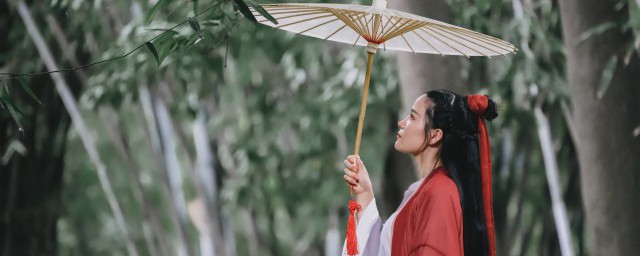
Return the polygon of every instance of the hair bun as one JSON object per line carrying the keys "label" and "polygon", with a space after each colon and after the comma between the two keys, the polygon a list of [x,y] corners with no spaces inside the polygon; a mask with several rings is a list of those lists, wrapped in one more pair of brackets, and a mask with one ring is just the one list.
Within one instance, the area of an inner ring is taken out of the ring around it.
{"label": "hair bun", "polygon": [[486,120],[490,121],[494,119],[498,116],[497,108],[497,104],[493,101],[494,100],[488,99],[489,104],[488,105],[483,116]]}

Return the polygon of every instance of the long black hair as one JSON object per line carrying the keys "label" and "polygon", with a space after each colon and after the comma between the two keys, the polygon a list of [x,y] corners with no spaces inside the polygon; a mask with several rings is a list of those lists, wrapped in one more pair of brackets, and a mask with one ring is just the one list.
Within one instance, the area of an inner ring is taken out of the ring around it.
{"label": "long black hair", "polygon": [[[425,128],[425,139],[430,129],[441,129],[443,134],[439,156],[450,178],[454,181],[458,188],[463,212],[463,227],[465,255],[489,255],[489,245],[483,204],[478,133],[478,116],[470,110],[466,98],[450,91],[442,90],[433,90],[426,93],[427,97],[433,104],[426,110],[427,122]],[[489,99],[489,105],[486,111],[481,116],[489,121],[498,116],[495,102]]]}

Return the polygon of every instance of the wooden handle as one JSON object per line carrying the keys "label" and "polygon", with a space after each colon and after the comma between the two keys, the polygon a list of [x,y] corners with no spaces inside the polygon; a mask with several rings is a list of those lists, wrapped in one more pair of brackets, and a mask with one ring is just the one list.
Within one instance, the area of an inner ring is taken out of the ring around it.
{"label": "wooden handle", "polygon": [[361,141],[362,129],[366,111],[367,102],[367,98],[369,89],[371,70],[373,62],[374,52],[367,51],[367,66],[366,70],[364,87],[362,97],[361,107],[360,112],[356,137],[354,155],[358,155]]}

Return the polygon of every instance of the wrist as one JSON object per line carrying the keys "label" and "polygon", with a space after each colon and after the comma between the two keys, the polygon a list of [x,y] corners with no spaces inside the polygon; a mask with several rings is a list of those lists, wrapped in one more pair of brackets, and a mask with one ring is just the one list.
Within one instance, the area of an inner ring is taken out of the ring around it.
{"label": "wrist", "polygon": [[361,211],[364,211],[370,202],[374,200],[373,199],[374,197],[373,192],[363,192],[359,194],[358,193],[356,201],[360,204],[361,208],[360,212]]}

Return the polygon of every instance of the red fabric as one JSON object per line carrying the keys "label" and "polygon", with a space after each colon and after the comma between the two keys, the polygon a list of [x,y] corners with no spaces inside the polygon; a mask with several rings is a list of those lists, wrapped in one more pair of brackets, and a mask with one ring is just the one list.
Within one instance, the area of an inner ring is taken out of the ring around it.
{"label": "red fabric", "polygon": [[488,96],[483,95],[470,95],[466,97],[470,108],[478,117],[479,150],[480,156],[482,185],[483,201],[489,244],[489,256],[496,256],[495,239],[494,218],[493,213],[492,186],[491,153],[488,132],[483,116],[489,104]]}
{"label": "red fabric", "polygon": [[435,255],[464,256],[463,229],[463,218],[459,192],[453,180],[445,174],[444,167],[439,167],[430,174],[422,183],[415,193],[404,206],[397,216],[393,225],[391,256],[403,256],[407,255],[416,256],[430,256]]}

